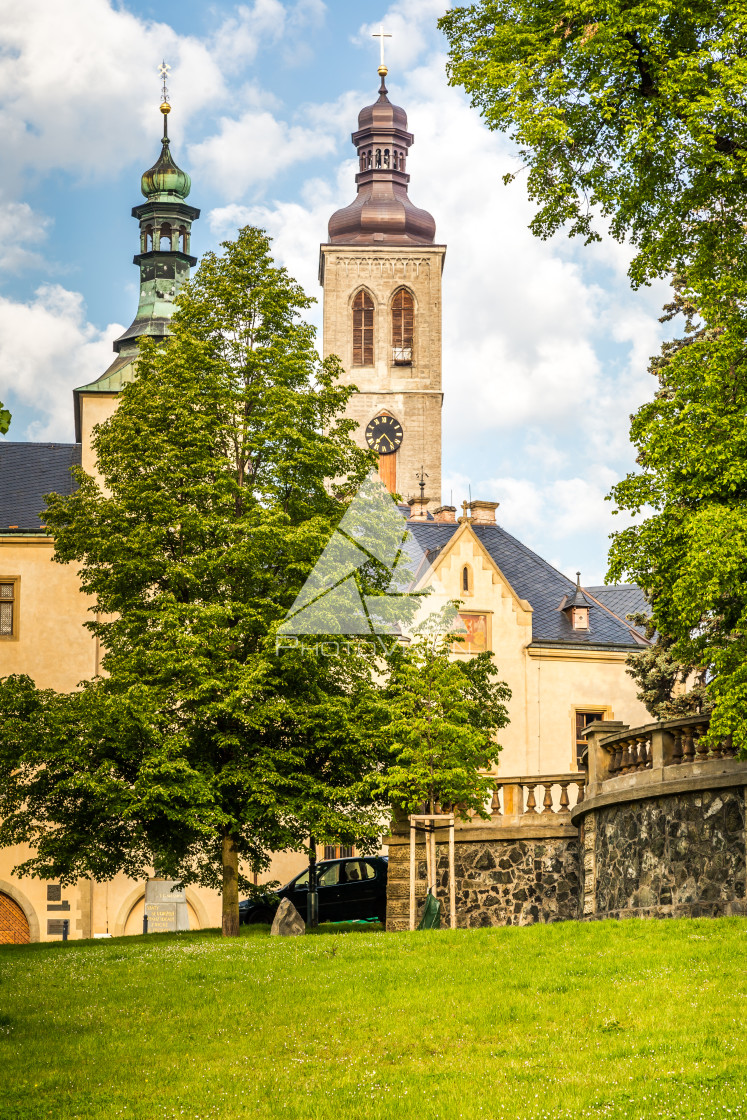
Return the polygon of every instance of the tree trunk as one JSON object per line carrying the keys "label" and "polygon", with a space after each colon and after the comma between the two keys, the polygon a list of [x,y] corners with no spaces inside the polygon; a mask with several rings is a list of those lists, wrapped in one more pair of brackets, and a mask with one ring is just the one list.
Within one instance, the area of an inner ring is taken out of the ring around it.
{"label": "tree trunk", "polygon": [[223,887],[222,894],[222,936],[227,937],[239,937],[239,907],[238,884],[238,848],[235,838],[227,833],[223,835],[222,844]]}

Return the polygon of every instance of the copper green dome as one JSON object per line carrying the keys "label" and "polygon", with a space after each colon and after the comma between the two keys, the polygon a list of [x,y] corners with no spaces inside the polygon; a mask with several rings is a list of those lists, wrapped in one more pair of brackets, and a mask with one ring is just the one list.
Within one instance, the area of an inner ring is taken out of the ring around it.
{"label": "copper green dome", "polygon": [[164,195],[169,196],[176,196],[181,199],[185,199],[190,193],[191,185],[190,176],[176,165],[170,152],[170,140],[165,134],[162,140],[162,151],[156,164],[144,173],[141,179],[141,191],[147,199],[157,198]]}

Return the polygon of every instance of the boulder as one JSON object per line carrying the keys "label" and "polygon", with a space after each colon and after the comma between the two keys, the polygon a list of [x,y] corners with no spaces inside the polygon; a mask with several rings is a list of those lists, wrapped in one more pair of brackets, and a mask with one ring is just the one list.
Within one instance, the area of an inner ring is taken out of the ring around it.
{"label": "boulder", "polygon": [[271,936],[298,936],[304,934],[306,928],[303,919],[289,899],[283,899],[280,903],[271,928]]}

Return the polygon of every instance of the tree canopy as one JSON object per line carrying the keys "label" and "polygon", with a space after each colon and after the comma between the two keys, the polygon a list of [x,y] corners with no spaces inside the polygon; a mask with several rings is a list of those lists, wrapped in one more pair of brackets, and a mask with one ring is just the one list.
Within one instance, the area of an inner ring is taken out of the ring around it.
{"label": "tree canopy", "polygon": [[382,697],[387,711],[381,722],[381,733],[386,752],[386,765],[374,779],[374,790],[405,812],[418,812],[425,803],[432,813],[436,804],[457,806],[463,816],[470,810],[486,818],[485,803],[493,784],[489,772],[498,759],[501,748],[494,736],[509,722],[506,704],[512,694],[506,684],[498,680],[490,651],[475,656],[452,658],[451,652],[462,640],[459,634],[450,632],[449,617],[454,611],[448,607],[427,617],[415,630],[411,644],[394,648],[388,658],[388,674]]}
{"label": "tree canopy", "polygon": [[655,625],[672,640],[670,656],[690,667],[698,667],[708,676],[707,693],[716,706],[712,719],[713,733],[733,735],[739,746],[747,746],[747,392],[747,337],[741,309],[730,300],[723,300],[721,315],[708,315],[694,302],[695,296],[678,284],[664,318],[684,317],[684,335],[665,344],[650,366],[660,385],[654,399],[643,405],[632,419],[631,436],[638,451],[639,469],[617,484],[611,492],[618,506],[640,516],[639,521],[614,535],[610,553],[610,579],[632,576],[647,592]]}
{"label": "tree canopy", "polygon": [[[379,760],[377,740],[365,732],[373,678],[372,658],[354,646],[345,656],[310,658],[301,650],[275,650],[275,632],[371,463],[350,437],[354,422],[341,417],[352,390],[338,384],[338,359],[318,360],[313,329],[300,318],[310,301],[284,270],[273,263],[267,237],[249,226],[218,255],[208,253],[179,295],[169,338],[161,344],[143,341],[134,382],[123,389],[114,416],[96,430],[93,441],[101,478],[77,472],[78,488],[69,496],[49,496],[46,522],[55,540],[55,560],[79,565],[81,586],[92,602],[89,628],[101,644],[103,676],[66,698],[35,690],[26,678],[5,680],[0,698],[0,763],[4,771],[0,843],[24,838],[38,847],[25,870],[65,880],[87,873],[106,878],[120,869],[139,875],[151,864],[175,879],[223,887],[225,933],[238,933],[239,863],[260,869],[268,850],[303,847],[311,830],[319,840],[372,837],[378,833],[382,806],[367,795],[362,782]],[[21,717],[36,731],[23,742],[17,733]]]}
{"label": "tree canopy", "polygon": [[5,434],[9,429],[12,417],[10,412],[3,405],[0,401],[0,434]]}
{"label": "tree canopy", "polygon": [[637,659],[637,679],[648,699],[663,715],[671,710],[671,691],[678,676],[695,672],[708,695],[690,700],[714,705],[712,733],[731,734],[747,749],[747,496],[745,415],[747,408],[747,254],[744,247],[747,224],[747,14],[741,2],[707,0],[686,6],[674,0],[546,2],[542,0],[482,0],[449,11],[440,22],[450,42],[449,79],[465,88],[491,128],[503,130],[516,141],[528,173],[529,196],[538,206],[530,228],[543,238],[562,230],[594,240],[605,226],[613,236],[636,246],[629,274],[634,285],[668,274],[677,287],[663,320],[685,315],[684,335],[667,343],[650,368],[660,384],[654,397],[632,417],[631,435],[640,468],[612,489],[617,506],[636,515],[633,526],[612,536],[609,579],[633,578],[646,591],[659,641],[649,657]]}
{"label": "tree canopy", "polygon": [[686,266],[701,285],[731,258],[744,267],[742,247],[745,216],[745,155],[747,151],[747,22],[741,2],[706,0],[684,5],[678,0],[484,0],[470,5],[453,7],[439,22],[451,45],[448,66],[451,83],[463,86],[491,129],[503,130],[516,141],[528,172],[528,191],[538,208],[530,228],[544,238],[564,227],[589,239],[598,237],[600,218],[618,240],[627,237],[638,247],[630,272],[635,283]]}

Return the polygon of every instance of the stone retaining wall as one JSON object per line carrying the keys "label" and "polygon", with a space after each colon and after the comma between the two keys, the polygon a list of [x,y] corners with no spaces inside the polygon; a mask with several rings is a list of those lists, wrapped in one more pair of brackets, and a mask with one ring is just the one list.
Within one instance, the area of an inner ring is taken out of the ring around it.
{"label": "stone retaining wall", "polygon": [[[455,845],[455,867],[457,926],[471,928],[488,926],[519,925],[566,920],[580,917],[580,848],[577,835],[568,836],[469,840],[461,838]],[[387,929],[392,931],[409,928],[409,841],[391,837],[389,847],[389,879],[387,909]],[[438,867],[438,896],[442,903],[442,926],[449,926],[448,851],[446,844],[439,843],[437,847]],[[420,908],[426,891],[425,847],[421,844],[416,847],[417,866],[416,897]]]}
{"label": "stone retaining wall", "polygon": [[745,855],[745,798],[743,788],[686,792],[601,807],[584,818],[584,847],[586,855],[585,914],[591,918],[706,916],[740,913],[745,909],[747,867]]}

